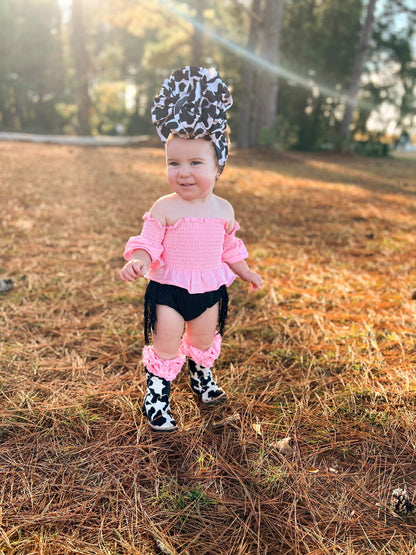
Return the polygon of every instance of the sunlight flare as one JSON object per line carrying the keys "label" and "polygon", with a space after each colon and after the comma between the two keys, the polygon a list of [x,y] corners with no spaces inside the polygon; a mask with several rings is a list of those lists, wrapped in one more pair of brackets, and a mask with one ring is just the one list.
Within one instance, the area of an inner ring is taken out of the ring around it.
{"label": "sunlight flare", "polygon": [[349,104],[370,110],[374,107],[371,103],[362,99],[357,99],[349,97],[346,93],[329,86],[317,82],[309,77],[302,75],[285,68],[279,64],[273,64],[243,47],[214,31],[176,6],[169,0],[158,0],[159,4],[171,13],[186,21],[233,53],[249,61],[258,67],[286,80],[291,85],[297,85],[313,92],[317,89],[319,93],[339,100],[345,104]]}

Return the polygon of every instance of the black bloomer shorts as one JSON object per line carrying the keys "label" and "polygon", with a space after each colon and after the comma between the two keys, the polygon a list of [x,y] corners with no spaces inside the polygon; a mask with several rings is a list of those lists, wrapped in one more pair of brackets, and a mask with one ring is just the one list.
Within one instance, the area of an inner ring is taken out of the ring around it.
{"label": "black bloomer shorts", "polygon": [[198,317],[209,308],[219,302],[219,332],[223,334],[228,307],[228,295],[226,286],[222,285],[218,290],[201,293],[191,294],[185,289],[177,286],[150,281],[146,289],[144,313],[145,319],[145,343],[148,344],[150,332],[154,331],[157,319],[156,312],[156,305],[165,305],[170,307],[177,311],[187,322]]}

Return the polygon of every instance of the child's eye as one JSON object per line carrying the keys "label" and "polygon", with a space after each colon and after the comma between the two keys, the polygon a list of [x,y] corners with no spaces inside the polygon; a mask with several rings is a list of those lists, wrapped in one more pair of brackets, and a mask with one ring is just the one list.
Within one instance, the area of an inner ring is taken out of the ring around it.
{"label": "child's eye", "polygon": [[199,165],[202,163],[199,161],[193,161],[192,160],[191,165]]}
{"label": "child's eye", "polygon": [[173,166],[175,167],[179,165],[177,162],[172,161],[168,163],[169,166]]}

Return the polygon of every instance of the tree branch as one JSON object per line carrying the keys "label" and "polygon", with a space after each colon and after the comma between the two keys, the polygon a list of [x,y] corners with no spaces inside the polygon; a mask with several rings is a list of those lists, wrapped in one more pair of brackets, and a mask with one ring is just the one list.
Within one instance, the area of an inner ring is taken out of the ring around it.
{"label": "tree branch", "polygon": [[259,14],[256,13],[252,10],[241,4],[239,0],[233,0],[233,2],[236,6],[244,11],[250,18],[255,20],[255,21],[260,24],[264,22],[263,21]]}
{"label": "tree branch", "polygon": [[405,3],[401,0],[393,0],[396,5],[397,6],[401,9],[410,14],[416,16],[416,9],[413,9],[405,5]]}

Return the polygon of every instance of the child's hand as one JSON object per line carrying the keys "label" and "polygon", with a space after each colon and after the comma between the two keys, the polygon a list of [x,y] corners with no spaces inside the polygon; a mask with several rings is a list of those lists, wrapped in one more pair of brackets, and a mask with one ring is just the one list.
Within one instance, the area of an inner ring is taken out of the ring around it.
{"label": "child's hand", "polygon": [[122,280],[128,282],[134,282],[137,278],[142,277],[147,273],[148,269],[148,265],[145,261],[138,259],[132,259],[124,265],[119,274]]}
{"label": "child's hand", "polygon": [[255,291],[261,288],[262,286],[263,281],[260,275],[254,272],[250,271],[245,278],[245,282],[246,280],[252,284],[251,289],[253,291]]}
{"label": "child's hand", "polygon": [[261,288],[262,284],[262,279],[260,275],[250,270],[249,266],[245,260],[242,260],[235,263],[228,263],[228,264],[232,271],[236,273],[243,280],[252,284],[251,290],[255,291]]}

